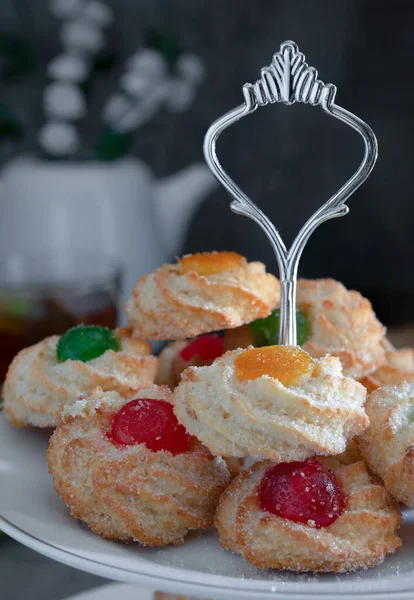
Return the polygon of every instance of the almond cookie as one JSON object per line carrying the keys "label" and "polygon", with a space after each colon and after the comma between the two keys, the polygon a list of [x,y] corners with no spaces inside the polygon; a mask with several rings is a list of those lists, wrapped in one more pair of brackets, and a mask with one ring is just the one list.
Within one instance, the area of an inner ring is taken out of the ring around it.
{"label": "almond cookie", "polygon": [[266,458],[287,462],[304,459],[315,454],[339,454],[345,450],[347,441],[367,427],[369,422],[363,407],[367,392],[360,383],[343,376],[340,361],[333,356],[315,360],[298,347],[282,346],[269,346],[263,348],[229,351],[208,367],[190,367],[184,371],[181,381],[174,391],[175,414],[180,422],[215,454],[222,456]]}
{"label": "almond cookie", "polygon": [[134,331],[134,335],[142,339],[163,340],[180,340],[197,336],[201,334],[239,326],[259,318],[266,317],[279,303],[279,282],[273,275],[266,273],[265,266],[259,262],[248,263],[244,257],[232,252],[211,252],[185,256],[174,265],[166,265],[139,279],[134,288],[132,296],[126,301],[125,310],[129,325]]}
{"label": "almond cookie", "polygon": [[[19,352],[10,365],[3,390],[4,412],[14,426],[55,427],[58,423],[61,412],[65,405],[73,403],[82,394],[97,386],[109,391],[113,390],[125,396],[146,383],[153,383],[157,369],[157,358],[151,355],[151,348],[149,344],[132,337],[130,329],[121,328],[113,331],[94,326],[81,326],[70,330],[62,336],[51,336],[36,344]],[[99,348],[97,334],[101,333],[109,343]],[[81,360],[68,358],[76,347],[80,352]],[[81,353],[92,349],[86,343],[91,341],[93,353],[88,355]],[[97,356],[89,360],[84,360],[89,356]],[[69,337],[69,345],[64,342]],[[69,354],[65,355],[65,347]],[[59,349],[62,353],[59,359]]]}
{"label": "almond cookie", "polygon": [[379,388],[368,396],[366,404],[366,410],[370,420],[370,427],[358,437],[358,441],[361,453],[369,468],[383,480],[385,486],[396,499],[410,506],[414,506],[414,383],[403,382],[398,385]]}
{"label": "almond cookie", "polygon": [[216,358],[220,357],[224,352],[224,347],[223,338],[217,335],[212,334],[208,334],[191,340],[173,342],[167,345],[161,352],[159,356],[159,366],[156,379],[156,383],[160,385],[167,385],[170,389],[174,389],[180,381],[182,372],[190,366],[206,366],[212,364]]}
{"label": "almond cookie", "polygon": [[73,516],[87,523],[92,530],[103,538],[128,542],[137,541],[145,545],[158,546],[181,543],[188,530],[209,528],[220,495],[230,478],[226,465],[221,459],[215,457],[197,440],[191,437],[177,421],[172,410],[171,393],[167,388],[153,385],[125,399],[115,392],[105,392],[98,387],[73,405],[66,407],[61,422],[51,438],[48,453],[48,465],[57,492],[67,505]]}
{"label": "almond cookie", "polygon": [[398,384],[404,381],[414,384],[414,349],[410,348],[402,348],[398,350],[392,347],[387,347],[385,355],[386,363],[380,366],[374,371],[359,381],[366,387],[368,392],[371,392],[378,388]]}
{"label": "almond cookie", "polygon": [[[344,375],[360,379],[385,362],[385,350],[383,344],[385,328],[377,319],[368,300],[355,291],[349,291],[340,283],[332,279],[309,280],[299,279],[297,286],[297,302],[298,306],[297,317],[298,344],[314,358],[320,358],[328,354],[336,356],[341,360]],[[225,332],[225,350],[251,345],[260,346],[277,344],[279,331],[279,309],[276,309],[269,318],[261,319],[239,329]]]}
{"label": "almond cookie", "polygon": [[344,374],[349,377],[358,378],[372,371],[379,365],[385,362],[385,355],[382,343],[386,330],[376,317],[370,302],[358,292],[348,290],[340,283],[332,279],[308,280],[298,280],[297,300],[299,305],[309,319],[311,333],[303,348],[314,357],[321,357],[328,353],[337,357],[341,360]]}
{"label": "almond cookie", "polygon": [[222,547],[239,554],[256,567],[298,571],[331,572],[342,572],[368,568],[380,563],[386,555],[399,549],[402,545],[397,533],[402,520],[398,505],[382,485],[369,475],[362,461],[344,466],[332,457],[320,459],[312,458],[300,463],[283,463],[275,465],[268,461],[258,463],[238,476],[223,493],[215,517],[215,524],[220,534]]}

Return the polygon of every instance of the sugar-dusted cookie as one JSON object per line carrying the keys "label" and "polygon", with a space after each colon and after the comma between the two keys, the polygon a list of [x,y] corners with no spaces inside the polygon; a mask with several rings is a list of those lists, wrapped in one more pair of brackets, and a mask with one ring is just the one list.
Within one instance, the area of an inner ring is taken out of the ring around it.
{"label": "sugar-dusted cookie", "polygon": [[273,275],[266,273],[265,266],[259,262],[248,263],[244,257],[232,252],[211,252],[184,256],[174,265],[167,264],[151,273],[140,278],[134,288],[132,295],[126,302],[125,309],[129,325],[133,329],[136,336],[143,339],[164,340],[180,340],[197,336],[201,334],[239,326],[270,314],[271,310],[279,305],[279,282]]}
{"label": "sugar-dusted cookie", "polygon": [[360,380],[363,385],[367,388],[368,392],[371,392],[378,388],[398,384],[406,381],[410,383],[414,383],[414,348],[406,348],[396,349],[389,345],[386,349],[385,357],[386,362],[375,370]]}
{"label": "sugar-dusted cookie", "polygon": [[370,427],[357,437],[361,452],[370,469],[384,481],[385,486],[396,499],[410,506],[414,506],[414,383],[403,382],[398,385],[379,388],[368,396],[366,404],[366,410],[370,420]]}
{"label": "sugar-dusted cookie", "polygon": [[256,567],[298,571],[337,572],[353,571],[373,566],[381,562],[388,553],[396,551],[402,545],[397,533],[402,520],[398,505],[382,485],[367,472],[363,462],[355,462],[346,466],[332,458],[312,458],[302,462],[273,464],[268,461],[258,463],[238,476],[223,493],[215,517],[215,524],[220,534],[222,547],[239,554]]}
{"label": "sugar-dusted cookie", "polygon": [[314,454],[338,454],[344,451],[348,440],[368,426],[369,422],[363,407],[366,396],[366,389],[355,380],[343,376],[340,361],[335,356],[315,360],[298,347],[282,346],[269,346],[262,348],[241,349],[227,352],[210,366],[189,368],[184,371],[181,381],[174,391],[175,413],[179,421],[214,453],[222,456],[266,458],[286,462],[303,459]]}
{"label": "sugar-dusted cookie", "polygon": [[151,348],[149,344],[132,337],[130,330],[123,328],[112,330],[95,326],[80,326],[69,330],[62,336],[51,336],[36,344],[21,351],[14,359],[9,368],[3,390],[4,406],[5,413],[13,425],[18,426],[53,427],[57,425],[62,409],[68,404],[75,402],[80,395],[97,386],[109,391],[114,391],[126,396],[144,383],[153,382],[157,371],[157,358],[151,355]]}
{"label": "sugar-dusted cookie", "polygon": [[94,532],[105,538],[130,542],[137,541],[145,545],[158,546],[181,542],[189,530],[206,528],[211,525],[214,511],[220,495],[230,478],[225,462],[215,457],[197,440],[191,437],[177,421],[172,410],[171,393],[167,388],[153,385],[125,399],[115,392],[105,392],[98,387],[65,410],[61,422],[51,438],[48,453],[49,471],[53,477],[55,488],[74,516],[87,523]]}
{"label": "sugar-dusted cookie", "polygon": [[[385,328],[377,319],[368,300],[355,291],[349,291],[340,283],[332,279],[307,280],[299,279],[297,287],[297,301],[298,305],[297,318],[298,342],[312,357],[320,358],[328,354],[338,357],[341,361],[344,375],[359,379],[373,371],[380,365],[386,362],[384,344]],[[225,332],[225,346],[226,350],[251,345],[259,346],[277,344],[279,329],[279,309],[276,309],[268,318],[261,319],[241,328]]]}
{"label": "sugar-dusted cookie", "polygon": [[196,338],[183,341],[176,341],[166,345],[161,352],[159,356],[159,366],[156,379],[156,383],[160,385],[167,385],[173,390],[179,383],[183,371],[190,366],[204,366],[212,364],[216,358],[220,357],[224,351],[224,347],[223,338],[215,334],[207,334]]}

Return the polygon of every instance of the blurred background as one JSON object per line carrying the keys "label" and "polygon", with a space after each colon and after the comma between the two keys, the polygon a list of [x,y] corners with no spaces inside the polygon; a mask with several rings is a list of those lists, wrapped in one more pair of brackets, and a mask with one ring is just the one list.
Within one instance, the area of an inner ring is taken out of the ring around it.
{"label": "blurred background", "polygon": [[[397,344],[414,344],[413,144],[414,130],[414,1],[396,0],[386,9],[373,0],[321,1],[289,0],[179,0],[1,0],[0,9],[0,369],[2,377],[12,356],[23,346],[82,321],[112,325],[123,316],[119,309],[137,277],[184,252],[230,249],[266,263],[270,271],[278,272],[269,244],[256,225],[229,212],[230,197],[214,183],[203,163],[202,140],[211,122],[242,101],[242,84],[255,81],[283,40],[294,39],[324,81],[338,85],[337,102],[370,123],[379,140],[379,159],[371,177],[350,200],[350,215],[322,225],[311,238],[301,262],[300,273],[304,278],[333,277],[367,295]],[[364,152],[359,136],[318,109],[300,105],[288,108],[278,105],[259,110],[220,137],[218,151],[223,167],[276,224],[288,244],[305,220],[355,172]],[[95,585],[98,580],[46,561],[3,536],[0,540],[0,577],[8,577],[10,598],[57,600],[72,592]],[[19,570],[24,563],[28,576],[22,580]]]}

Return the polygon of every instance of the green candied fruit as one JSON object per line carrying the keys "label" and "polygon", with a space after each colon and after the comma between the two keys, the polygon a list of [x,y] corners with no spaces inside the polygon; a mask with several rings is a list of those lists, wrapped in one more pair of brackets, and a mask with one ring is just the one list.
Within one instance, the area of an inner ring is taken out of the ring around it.
{"label": "green candied fruit", "polygon": [[[276,309],[267,317],[263,319],[259,319],[253,322],[249,326],[253,336],[254,344],[257,347],[275,345],[279,344],[280,309]],[[310,329],[308,320],[304,312],[297,308],[296,314],[297,332],[297,342],[299,346],[303,346],[308,339],[310,334]]]}
{"label": "green candied fruit", "polygon": [[120,344],[113,331],[105,327],[93,325],[79,325],[68,330],[61,336],[57,345],[57,357],[60,362],[68,360],[79,360],[83,362],[87,362],[100,356],[108,350],[120,351]]}

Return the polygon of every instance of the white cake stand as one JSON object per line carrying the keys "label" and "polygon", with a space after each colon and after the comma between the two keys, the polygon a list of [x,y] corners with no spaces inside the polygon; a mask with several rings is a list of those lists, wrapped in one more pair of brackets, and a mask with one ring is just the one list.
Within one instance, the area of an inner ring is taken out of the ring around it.
{"label": "white cake stand", "polygon": [[95,589],[66,598],[65,600],[154,600],[154,593],[151,591],[138,586],[134,586],[125,584],[110,584],[95,588]]}
{"label": "white cake stand", "polygon": [[50,558],[78,569],[111,579],[148,588],[215,599],[257,600],[283,598],[291,600],[305,599],[369,599],[414,598],[414,511],[406,511],[402,529],[403,549],[376,568],[353,574],[320,576],[257,570],[239,557],[220,549],[217,535],[213,532],[188,537],[182,546],[153,549],[104,541],[71,516],[63,503],[55,493],[46,465],[45,454],[49,438],[45,432],[34,430],[19,430],[12,427],[0,413],[0,528],[16,540]]}

